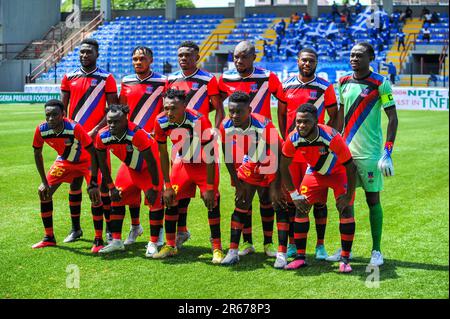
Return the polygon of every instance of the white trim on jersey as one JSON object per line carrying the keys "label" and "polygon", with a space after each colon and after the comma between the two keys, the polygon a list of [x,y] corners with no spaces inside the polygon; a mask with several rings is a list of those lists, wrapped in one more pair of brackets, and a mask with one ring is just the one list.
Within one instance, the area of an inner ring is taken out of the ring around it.
{"label": "white trim on jersey", "polygon": [[144,116],[145,116],[150,107],[157,98],[159,98],[164,88],[163,86],[159,86],[153,93],[146,101],[142,106],[139,112],[136,116],[134,120],[134,123],[139,125],[139,124]]}
{"label": "white trim on jersey", "polygon": [[207,85],[202,85],[202,86],[194,95],[190,100],[187,106],[188,109],[194,109],[194,107],[202,96],[206,93],[207,89]]}
{"label": "white trim on jersey", "polygon": [[258,92],[253,99],[250,105],[251,109],[252,107],[252,112],[259,103],[263,97],[266,92],[268,91],[268,87],[269,87],[268,81],[265,81],[261,86],[258,91]]}
{"label": "white trim on jersey", "polygon": [[74,120],[75,122],[79,122],[81,118],[85,115],[85,113],[89,107],[90,107],[93,102],[101,92],[104,89],[106,82],[102,80],[96,87],[88,98],[80,109],[76,116]]}

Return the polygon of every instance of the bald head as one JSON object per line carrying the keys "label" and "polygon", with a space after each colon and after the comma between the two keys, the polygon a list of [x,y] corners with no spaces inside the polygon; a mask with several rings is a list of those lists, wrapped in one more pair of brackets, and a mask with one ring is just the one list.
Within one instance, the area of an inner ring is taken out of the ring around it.
{"label": "bald head", "polygon": [[237,45],[236,46],[234,52],[235,55],[241,52],[243,52],[250,55],[254,55],[256,52],[255,47],[251,42],[247,41],[242,41]]}
{"label": "bald head", "polygon": [[241,41],[235,48],[233,58],[236,69],[243,78],[252,74],[254,68],[253,65],[255,58],[256,60],[255,46],[251,42],[247,41]]}

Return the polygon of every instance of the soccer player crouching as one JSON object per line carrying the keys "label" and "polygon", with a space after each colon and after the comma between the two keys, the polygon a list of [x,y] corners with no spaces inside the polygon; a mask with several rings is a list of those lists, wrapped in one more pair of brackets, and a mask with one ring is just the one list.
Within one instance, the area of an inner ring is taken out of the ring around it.
{"label": "soccer player crouching", "polygon": [[[162,174],[159,168],[159,163],[153,154],[157,154],[157,144],[148,133],[132,122],[128,120],[127,115],[129,110],[127,105],[113,104],[107,109],[107,126],[100,131],[96,138],[95,143],[100,168],[110,190],[111,202],[111,228],[113,239],[111,243],[99,251],[99,253],[108,253],[119,250],[124,250],[124,245],[121,239],[122,227],[125,214],[125,205],[136,206],[141,200],[141,190],[145,195],[145,204],[149,206],[150,232],[150,241],[147,246],[146,256],[150,257],[157,252],[157,245],[158,237],[163,218],[163,210],[161,197],[162,187]],[[114,184],[106,160],[106,154],[109,150],[122,161]]]}
{"label": "soccer player crouching", "polygon": [[[221,245],[220,222],[220,197],[218,189],[219,181],[218,163],[215,157],[217,144],[211,128],[211,124],[207,117],[193,110],[187,109],[185,91],[170,89],[165,94],[163,102],[164,111],[158,116],[155,122],[155,138],[158,142],[161,164],[165,185],[163,197],[166,206],[165,219],[166,245],[152,258],[164,258],[177,254],[178,250],[176,246],[176,229],[178,218],[178,204],[181,200],[194,197],[197,185],[200,189],[202,198],[208,211],[208,218],[210,229],[213,254],[212,262],[218,264],[223,260],[223,254]],[[167,145],[167,140],[168,136],[173,143],[171,160],[173,164],[171,170]]]}
{"label": "soccer player crouching", "polygon": [[[306,265],[305,261],[307,236],[310,224],[308,214],[312,205],[325,203],[327,199],[328,187],[333,189],[340,220],[341,246],[342,244],[341,259],[339,267],[340,272],[351,272],[349,260],[355,229],[355,224],[353,206],[356,178],[356,168],[349,150],[344,141],[337,131],[326,125],[318,124],[317,109],[311,104],[307,103],[301,105],[298,109],[295,120],[296,126],[295,130],[290,133],[288,138],[283,145],[281,163],[281,171],[284,183],[297,209],[294,224],[294,237],[297,250],[297,257],[284,268],[289,270],[297,269]],[[293,185],[289,167],[297,150],[300,151],[308,164],[308,168],[300,187],[300,193]]]}
{"label": "soccer player crouching", "polygon": [[[46,121],[37,126],[33,142],[35,163],[42,182],[38,189],[41,205],[41,216],[45,230],[45,236],[43,240],[31,247],[35,249],[56,245],[53,229],[53,203],[52,196],[62,183],[69,183],[74,186],[73,190],[79,194],[77,200],[81,202],[81,186],[84,177],[89,183],[89,192],[92,205],[92,211],[95,227],[97,223],[103,223],[102,210],[102,204],[96,180],[97,164],[92,140],[80,124],[66,118],[63,103],[58,100],[50,100],[45,105],[45,111]],[[45,142],[59,154],[46,176],[44,168],[44,162],[42,154],[42,149]],[[91,252],[95,253],[103,247],[102,228],[98,232],[96,226],[95,239]]]}
{"label": "soccer player crouching", "polygon": [[281,178],[278,168],[279,158],[281,147],[281,141],[275,128],[270,120],[258,114],[253,113],[250,104],[250,96],[244,92],[238,91],[230,95],[229,106],[229,117],[223,121],[220,129],[223,152],[225,156],[226,165],[230,175],[232,184],[236,188],[235,207],[231,221],[231,233],[230,248],[226,256],[222,261],[222,265],[230,265],[239,262],[239,241],[246,218],[251,210],[252,201],[256,191],[260,194],[264,191],[268,193],[277,213],[279,238],[284,239],[280,241],[280,247],[275,265],[282,263],[283,268],[286,264],[287,234],[289,222],[286,202],[281,198]]}

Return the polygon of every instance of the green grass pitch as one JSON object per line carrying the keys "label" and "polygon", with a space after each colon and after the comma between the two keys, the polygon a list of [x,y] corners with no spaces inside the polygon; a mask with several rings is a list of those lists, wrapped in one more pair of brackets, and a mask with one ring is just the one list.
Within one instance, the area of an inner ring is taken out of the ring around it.
{"label": "green grass pitch", "polygon": [[[262,232],[257,202],[254,203],[253,225],[256,254],[242,258],[238,265],[231,267],[212,265],[207,216],[203,204],[198,197],[191,202],[188,215],[188,225],[192,236],[177,256],[164,260],[147,259],[144,255],[149,234],[148,213],[143,206],[140,219],[146,231],[133,246],[124,252],[101,257],[90,254],[93,229],[88,197],[84,187],[81,225],[84,231],[83,239],[69,245],[61,242],[71,227],[68,207],[68,185],[63,185],[54,197],[54,226],[58,247],[32,250],[31,245],[43,238],[43,228],[39,213],[37,190],[39,179],[34,163],[31,144],[35,127],[44,117],[42,104],[30,105],[0,105],[0,270],[0,298],[270,298],[449,298],[449,292],[449,134],[449,117],[447,112],[399,111],[399,127],[394,153],[395,176],[385,180],[385,189],[382,193],[384,220],[382,250],[385,256],[385,264],[380,268],[378,287],[371,279],[375,272],[365,272],[370,257],[371,241],[368,213],[362,190],[358,190],[355,204],[356,226],[352,274],[338,274],[337,264],[314,261],[315,229],[312,221],[307,248],[309,267],[292,272],[276,270],[272,267],[274,260],[263,255]],[[230,218],[233,208],[233,190],[230,186],[228,174],[223,165],[221,176],[221,226],[224,249],[228,247]],[[329,206],[329,219],[325,241],[328,252],[332,253],[339,245],[338,219],[334,203],[330,195]],[[66,284],[69,265],[76,265],[80,272],[79,289],[69,289]],[[44,154],[47,169],[55,158],[55,152],[46,145]],[[127,211],[123,233],[125,238],[129,229],[130,219]],[[387,121],[383,115],[384,128]],[[368,280],[372,288],[365,285]]]}

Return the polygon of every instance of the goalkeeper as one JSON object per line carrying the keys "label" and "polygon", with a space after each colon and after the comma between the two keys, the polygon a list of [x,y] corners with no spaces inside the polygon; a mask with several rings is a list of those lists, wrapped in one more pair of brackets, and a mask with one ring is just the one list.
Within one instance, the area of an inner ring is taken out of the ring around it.
{"label": "goalkeeper", "polygon": [[[394,169],[391,157],[397,130],[398,120],[390,82],[383,76],[370,70],[369,65],[375,58],[374,48],[368,43],[363,42],[355,45],[352,49],[350,55],[350,64],[353,72],[339,79],[339,92],[340,106],[338,118],[339,129],[343,129],[343,136],[351,152],[357,167],[357,186],[361,186],[365,190],[366,199],[370,212],[370,221],[373,244],[370,265],[379,266],[383,264],[383,256],[380,249],[382,231],[383,215],[380,199],[380,192],[383,187],[383,176],[394,176]],[[383,151],[383,137],[381,125],[381,109],[385,112],[388,118],[387,135]],[[326,259],[330,261],[338,261],[340,254],[336,254]]]}

